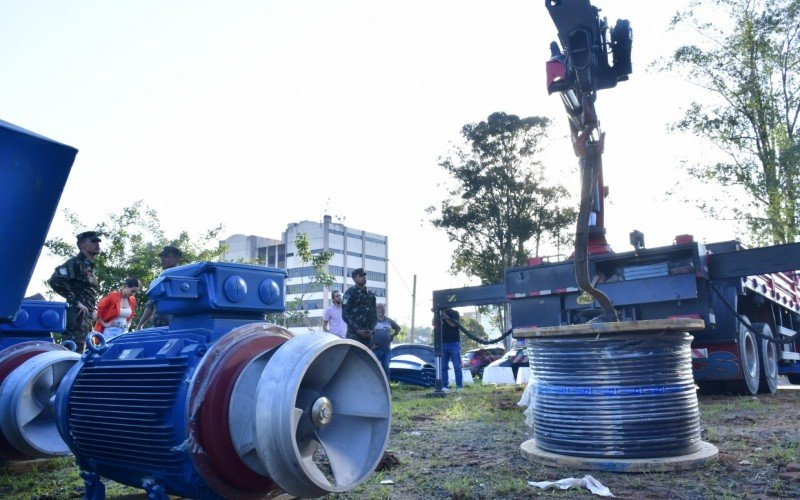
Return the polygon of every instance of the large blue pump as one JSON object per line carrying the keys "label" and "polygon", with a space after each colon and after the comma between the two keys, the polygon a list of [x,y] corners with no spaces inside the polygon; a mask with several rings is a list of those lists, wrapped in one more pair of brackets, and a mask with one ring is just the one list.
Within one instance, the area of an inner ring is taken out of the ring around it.
{"label": "large blue pump", "polygon": [[0,459],[21,460],[69,454],[69,450],[56,432],[51,407],[48,402],[63,370],[75,363],[79,356],[53,343],[51,332],[63,331],[66,319],[66,303],[40,300],[22,300],[29,282],[77,152],[72,148],[0,120],[0,253],[0,265],[2,269],[2,282],[0,286]]}
{"label": "large blue pump", "polygon": [[167,270],[153,284],[147,295],[157,302],[159,312],[173,315],[169,328],[152,328],[120,336],[107,343],[98,333],[99,346],[87,341],[88,351],[63,379],[56,398],[57,426],[84,474],[89,499],[103,496],[101,477],[144,488],[155,497],[174,494],[195,498],[233,498],[261,495],[278,487],[297,496],[317,496],[354,487],[374,470],[387,444],[391,410],[388,384],[373,355],[359,344],[321,332],[294,337],[289,331],[263,321],[264,313],[284,311],[284,270],[229,263],[198,263]]}
{"label": "large blue pump", "polygon": [[65,304],[39,300],[22,300],[42,248],[68,176],[77,153],[74,148],[61,144],[9,123],[0,120],[0,220],[0,264],[2,268],[2,285],[0,289],[0,350],[19,343],[33,340],[50,341],[51,332],[63,331],[65,323]]}
{"label": "large blue pump", "polygon": [[76,155],[77,150],[0,120],[0,222],[0,259],[3,282],[0,292],[0,322],[11,320],[19,308],[45,240],[51,222]]}
{"label": "large blue pump", "polygon": [[318,332],[298,335],[263,321],[266,313],[284,311],[284,270],[236,264],[198,263],[167,270],[151,284],[149,294],[161,313],[173,315],[170,326],[125,334],[107,342],[100,333],[90,333],[83,356],[52,343],[51,332],[64,331],[66,303],[22,299],[76,154],[76,150],[0,121],[0,263],[4,264],[0,289],[0,459],[19,460],[74,454],[86,484],[86,498],[104,498],[103,477],[146,489],[152,499],[172,494],[196,498],[260,498],[283,490],[295,496],[317,496],[351,489],[372,474],[388,442],[391,408],[388,384],[376,357],[359,343]]}

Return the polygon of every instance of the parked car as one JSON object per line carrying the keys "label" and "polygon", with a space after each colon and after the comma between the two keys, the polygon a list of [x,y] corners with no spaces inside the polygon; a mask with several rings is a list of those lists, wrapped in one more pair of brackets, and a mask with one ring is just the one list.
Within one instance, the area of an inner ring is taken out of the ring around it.
{"label": "parked car", "polygon": [[390,353],[390,357],[394,358],[400,355],[413,355],[432,365],[435,364],[435,355],[433,346],[424,344],[413,344],[406,343],[402,344],[399,344],[392,347]]}
{"label": "parked car", "polygon": [[505,351],[505,349],[501,347],[493,347],[489,348],[483,348],[471,350],[465,353],[462,357],[462,369],[469,369],[473,377],[481,377],[483,373],[484,368],[494,361],[501,358]]}
{"label": "parked car", "polygon": [[524,347],[515,347],[499,359],[492,361],[491,366],[511,367],[513,375],[516,378],[519,367],[529,367],[529,363],[526,351]]}

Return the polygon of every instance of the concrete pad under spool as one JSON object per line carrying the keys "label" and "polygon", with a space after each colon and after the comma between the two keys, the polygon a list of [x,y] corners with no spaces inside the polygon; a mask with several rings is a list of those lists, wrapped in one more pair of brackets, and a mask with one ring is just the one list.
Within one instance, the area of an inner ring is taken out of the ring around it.
{"label": "concrete pad under spool", "polygon": [[712,444],[702,441],[700,450],[688,455],[672,457],[628,459],[593,458],[569,456],[548,452],[538,448],[534,439],[522,443],[520,447],[522,455],[531,461],[549,466],[572,469],[628,473],[672,472],[697,469],[716,460],[718,453],[718,448]]}

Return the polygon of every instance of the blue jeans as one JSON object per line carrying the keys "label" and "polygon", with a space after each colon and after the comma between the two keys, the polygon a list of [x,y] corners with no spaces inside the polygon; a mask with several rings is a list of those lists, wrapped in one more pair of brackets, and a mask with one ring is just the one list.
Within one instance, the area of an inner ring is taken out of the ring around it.
{"label": "blue jeans", "polygon": [[390,378],[390,361],[391,357],[390,354],[390,348],[386,347],[382,348],[376,348],[373,352],[382,366],[388,381]]}
{"label": "blue jeans", "polygon": [[442,386],[445,387],[449,386],[448,364],[452,361],[455,377],[456,386],[459,388],[463,388],[463,379],[460,354],[460,342],[454,342],[450,343],[442,343],[442,363],[441,370]]}

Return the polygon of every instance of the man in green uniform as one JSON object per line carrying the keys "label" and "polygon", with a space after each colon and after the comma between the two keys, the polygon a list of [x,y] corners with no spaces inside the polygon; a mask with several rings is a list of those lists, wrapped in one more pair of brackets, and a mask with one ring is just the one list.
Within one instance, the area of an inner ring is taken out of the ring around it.
{"label": "man in green uniform", "polygon": [[98,291],[98,282],[94,272],[94,258],[100,254],[100,235],[94,231],[87,231],[77,235],[77,246],[80,252],[57,268],[48,282],[52,289],[66,300],[68,304],[66,319],[66,329],[62,334],[62,342],[70,340],[76,344],[78,352],[83,352],[85,336],[93,329],[94,314]]}
{"label": "man in green uniform", "polygon": [[363,268],[359,268],[352,271],[351,276],[355,284],[344,293],[342,316],[347,326],[347,338],[361,342],[369,349],[372,345],[372,335],[377,321],[376,308],[376,298],[373,292],[369,291],[366,286],[367,275]]}
{"label": "man in green uniform", "polygon": [[[160,327],[169,326],[171,315],[163,314],[158,314],[157,306],[153,300],[149,300],[146,305],[139,323],[138,322],[137,330],[145,328],[152,318],[153,327]],[[170,269],[179,265],[182,258],[182,251],[178,248],[171,245],[163,246],[162,252],[159,254],[162,270]]]}

